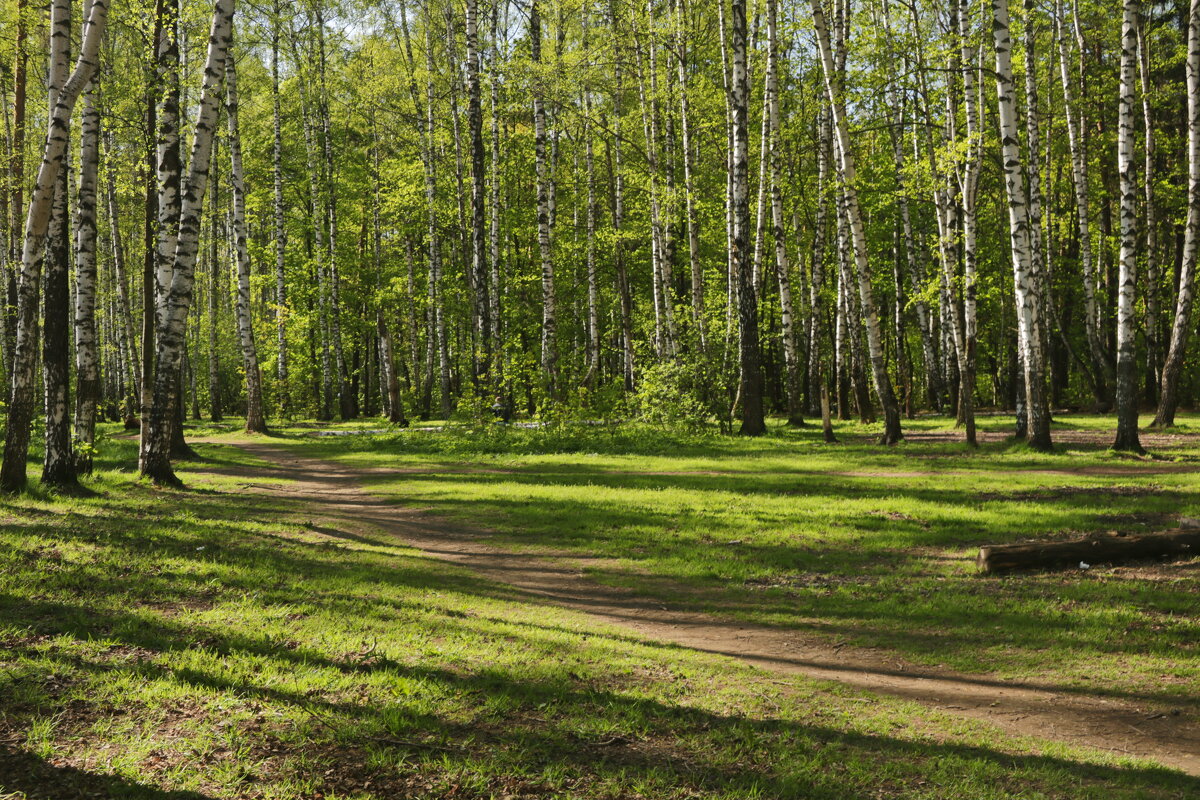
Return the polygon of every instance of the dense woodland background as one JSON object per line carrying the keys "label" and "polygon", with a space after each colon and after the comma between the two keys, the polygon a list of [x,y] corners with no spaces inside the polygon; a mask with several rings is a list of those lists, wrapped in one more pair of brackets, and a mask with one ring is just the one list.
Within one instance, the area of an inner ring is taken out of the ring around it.
{"label": "dense woodland background", "polygon": [[1079,407],[1119,413],[1118,447],[1138,450],[1137,410],[1156,408],[1158,425],[1195,401],[1199,376],[1187,354],[1200,180],[1198,3],[984,3],[877,0],[799,3],[590,0],[254,3],[126,0],[44,4],[4,0],[0,8],[0,97],[6,165],[0,185],[0,265],[7,290],[0,363],[10,388],[3,486],[23,486],[29,427],[45,417],[44,481],[68,486],[88,464],[96,416],[142,426],[142,471],[171,481],[170,453],[184,453],[179,418],[237,415],[259,430],[267,417],[445,417],[640,418],[762,432],[764,412],[798,423],[820,414],[825,389],[833,417],[883,418],[885,442],[902,437],[902,417],[930,410],[957,415],[973,441],[975,407],[1017,409],[1019,433],[1049,447],[1048,408]]}

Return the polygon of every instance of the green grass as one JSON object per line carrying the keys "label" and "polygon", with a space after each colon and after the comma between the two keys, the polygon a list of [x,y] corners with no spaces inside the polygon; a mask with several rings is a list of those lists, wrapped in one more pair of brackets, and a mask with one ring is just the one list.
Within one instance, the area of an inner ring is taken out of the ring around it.
{"label": "green grass", "polygon": [[[750,622],[798,628],[839,641],[894,650],[915,661],[1103,693],[1177,703],[1200,698],[1200,587],[1197,561],[1165,571],[1104,568],[983,579],[975,574],[974,557],[980,544],[1070,536],[1097,530],[1143,531],[1176,526],[1178,515],[1200,516],[1200,472],[1175,471],[1200,458],[1200,441],[1183,441],[1154,462],[1121,457],[1096,444],[1068,444],[1047,455],[1006,440],[971,451],[958,442],[916,442],[893,448],[876,447],[865,429],[852,425],[841,429],[842,445],[823,445],[818,431],[774,428],[770,437],[754,440],[707,436],[679,437],[652,431],[509,430],[482,437],[451,431],[317,439],[285,433],[280,443],[363,467],[396,467],[401,473],[369,477],[370,489],[398,503],[422,507],[494,532],[509,547],[602,557],[585,567],[599,580]],[[1061,435],[1105,431],[1111,420],[1068,416],[1055,427]],[[908,431],[955,433],[942,418],[907,423]],[[981,429],[1009,430],[1011,418],[986,418]],[[1190,418],[1176,432],[1195,430],[1197,420]]]}
{"label": "green grass", "polygon": [[[103,439],[91,498],[22,497],[0,500],[0,798],[93,796],[174,798],[825,798],[1188,797],[1200,794],[1200,781],[1151,765],[1046,741],[1012,737],[930,708],[801,678],[779,678],[721,657],[650,643],[575,613],[539,603],[379,536],[323,533],[287,498],[239,493],[237,469],[255,461],[235,448],[237,425],[200,447],[207,476],[183,469],[189,491],[158,491],[134,478],[129,440]],[[1191,475],[1116,478],[1017,474],[1009,470],[1131,464],[1091,450],[1042,457],[1007,445],[968,455],[955,445],[907,445],[889,452],[858,442],[827,449],[807,433],[783,432],[755,442],[624,429],[527,431],[468,437],[458,430],[316,439],[295,427],[269,441],[355,463],[415,470],[371,479],[372,491],[492,529],[509,546],[612,557],[596,576],[722,613],[888,646],[908,656],[1075,682],[1091,658],[1096,670],[1164,671],[1174,685],[1141,686],[1140,694],[1176,701],[1195,689],[1196,589],[1189,582],[1111,573],[979,580],[957,559],[979,542],[1097,526],[1096,514],[1186,513],[1196,505]],[[1042,502],[1008,497],[1047,485],[1111,486],[1163,487],[1104,499],[1078,493]],[[1103,678],[1113,693],[1131,695],[1134,677]],[[929,478],[834,474],[931,470]]]}

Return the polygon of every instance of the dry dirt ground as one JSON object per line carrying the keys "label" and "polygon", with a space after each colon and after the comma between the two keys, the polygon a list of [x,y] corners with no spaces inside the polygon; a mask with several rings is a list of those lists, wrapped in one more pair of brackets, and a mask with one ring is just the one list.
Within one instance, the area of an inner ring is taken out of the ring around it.
{"label": "dry dirt ground", "polygon": [[[679,610],[588,579],[583,571],[587,561],[574,554],[557,557],[507,551],[487,543],[487,533],[442,520],[422,510],[401,507],[364,491],[361,480],[373,472],[296,454],[266,443],[250,442],[237,445],[274,466],[267,468],[237,468],[243,491],[299,500],[315,531],[331,536],[381,535],[393,537],[432,556],[467,567],[490,580],[511,585],[525,593],[531,601],[582,611],[601,621],[633,631],[645,638],[740,659],[782,675],[797,674],[841,683],[867,691],[913,700],[969,718],[984,720],[1012,734],[1032,736],[1146,758],[1200,777],[1200,725],[1192,716],[1138,702],[1084,694],[1056,687],[955,672],[908,663],[887,651],[832,645],[792,630],[736,623],[700,613]],[[288,483],[261,484],[255,480],[288,479]]]}

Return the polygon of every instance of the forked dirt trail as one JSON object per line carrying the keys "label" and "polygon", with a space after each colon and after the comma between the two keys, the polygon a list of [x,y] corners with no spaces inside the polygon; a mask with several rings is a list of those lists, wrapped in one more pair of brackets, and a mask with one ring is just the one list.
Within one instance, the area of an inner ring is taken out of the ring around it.
{"label": "forked dirt trail", "polygon": [[557,559],[507,551],[485,543],[485,535],[416,510],[394,505],[362,489],[361,478],[378,471],[366,471],[320,459],[304,457],[264,443],[252,442],[236,446],[278,466],[272,469],[239,468],[235,473],[249,480],[287,478],[287,485],[243,483],[244,490],[301,500],[313,518],[340,531],[382,533],[434,556],[469,568],[492,581],[513,586],[537,601],[581,611],[598,619],[634,631],[648,639],[734,657],[778,673],[835,681],[871,692],[909,699],[961,716],[986,721],[1011,734],[1025,735],[1149,759],[1200,777],[1200,727],[1194,707],[1174,713],[1158,705],[1108,697],[909,664],[883,651],[831,646],[796,631],[735,623],[706,614],[670,609],[655,601],[588,580],[577,565],[583,560],[578,555]]}

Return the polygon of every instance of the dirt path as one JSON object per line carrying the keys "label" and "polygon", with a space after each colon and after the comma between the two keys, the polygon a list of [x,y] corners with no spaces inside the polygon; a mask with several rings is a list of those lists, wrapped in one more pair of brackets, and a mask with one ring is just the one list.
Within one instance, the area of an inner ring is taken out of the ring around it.
{"label": "dirt path", "polygon": [[[706,614],[674,610],[633,594],[588,580],[576,565],[582,561],[577,554],[562,560],[507,551],[487,544],[482,533],[438,519],[420,510],[400,507],[363,490],[360,479],[379,470],[360,470],[330,461],[300,456],[269,444],[249,442],[237,446],[278,466],[272,469],[238,468],[234,474],[246,478],[245,491],[297,498],[307,504],[314,520],[333,527],[316,529],[332,534],[371,530],[390,535],[429,554],[466,567],[495,582],[511,585],[542,601],[583,612],[651,639],[737,658],[776,672],[834,681],[876,693],[913,700],[958,715],[989,722],[1009,733],[1050,739],[1153,760],[1200,777],[1200,727],[1191,708],[1174,715],[1155,705],[1003,680],[985,675],[969,675],[909,664],[884,651],[831,646],[796,631],[729,622]],[[255,479],[290,479],[288,484],[255,485]]]}

